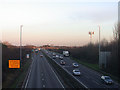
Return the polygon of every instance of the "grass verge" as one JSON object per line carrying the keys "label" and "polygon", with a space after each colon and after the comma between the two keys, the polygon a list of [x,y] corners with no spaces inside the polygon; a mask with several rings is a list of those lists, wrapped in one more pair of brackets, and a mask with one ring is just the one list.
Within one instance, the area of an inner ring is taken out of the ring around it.
{"label": "grass verge", "polygon": [[21,88],[27,73],[27,72],[32,60],[31,59],[27,59],[26,63],[22,66],[24,67],[21,67],[22,71],[19,72],[19,76],[17,78],[13,83],[10,88]]}

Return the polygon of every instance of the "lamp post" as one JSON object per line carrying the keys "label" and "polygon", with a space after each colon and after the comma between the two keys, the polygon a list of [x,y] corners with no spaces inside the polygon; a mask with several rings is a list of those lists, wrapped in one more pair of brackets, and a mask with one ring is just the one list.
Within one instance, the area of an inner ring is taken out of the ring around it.
{"label": "lamp post", "polygon": [[92,35],[94,35],[94,32],[89,32],[90,38],[90,45],[92,42]]}
{"label": "lamp post", "polygon": [[22,29],[23,25],[20,25],[20,62],[22,59]]}
{"label": "lamp post", "polygon": [[101,46],[100,37],[100,26],[98,26],[99,28],[99,69],[100,67],[100,44]]}

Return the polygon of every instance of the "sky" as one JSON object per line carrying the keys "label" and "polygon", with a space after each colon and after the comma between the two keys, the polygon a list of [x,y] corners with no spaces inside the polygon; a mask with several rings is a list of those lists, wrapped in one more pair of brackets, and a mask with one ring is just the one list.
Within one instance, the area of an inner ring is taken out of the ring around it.
{"label": "sky", "polygon": [[94,43],[98,41],[98,37],[99,33],[98,26],[100,26],[101,30],[101,40],[105,38],[110,42],[113,38],[113,29],[118,20],[118,0],[0,0],[0,13],[1,11],[0,18],[0,40],[3,41],[7,41],[14,45],[19,45],[20,43],[20,25],[23,25],[22,34],[22,41],[23,45],[31,45],[29,44],[36,45],[41,45],[50,44],[54,45],[75,46],[82,46],[88,44],[90,41],[90,37],[88,33],[90,31],[94,31],[94,34],[92,38],[92,42]]}

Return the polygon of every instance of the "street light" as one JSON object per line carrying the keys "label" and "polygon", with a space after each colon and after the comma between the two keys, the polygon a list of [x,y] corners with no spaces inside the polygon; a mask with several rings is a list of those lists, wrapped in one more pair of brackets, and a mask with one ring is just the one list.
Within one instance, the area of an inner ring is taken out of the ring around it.
{"label": "street light", "polygon": [[94,35],[94,32],[89,32],[90,38],[90,45],[92,41],[92,35]]}
{"label": "street light", "polygon": [[100,67],[100,44],[101,46],[100,42],[101,44],[100,39],[100,26],[98,26],[99,28],[99,69]]}
{"label": "street light", "polygon": [[20,25],[20,62],[22,59],[22,29],[23,25]]}

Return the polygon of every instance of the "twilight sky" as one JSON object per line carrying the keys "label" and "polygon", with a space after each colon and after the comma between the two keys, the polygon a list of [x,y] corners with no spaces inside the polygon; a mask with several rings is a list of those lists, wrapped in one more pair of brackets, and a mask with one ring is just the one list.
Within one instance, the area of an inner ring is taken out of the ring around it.
{"label": "twilight sky", "polygon": [[[79,46],[84,45],[90,42],[90,37],[88,33],[90,31],[94,31],[95,33],[92,40],[93,42],[97,42],[98,40],[98,25],[102,26],[101,27],[101,39],[105,38],[109,41],[113,39],[113,29],[118,20],[118,0],[97,0],[97,2],[94,1],[96,0],[1,0],[0,3],[0,13],[1,11],[0,18],[0,30],[2,30],[0,33],[0,40],[3,41],[8,41],[13,44],[15,45],[19,45],[19,39],[20,25],[23,25],[23,45],[29,44],[36,45],[42,45],[47,44],[60,45],[75,46]],[[1,36],[2,33],[2,38]]]}

